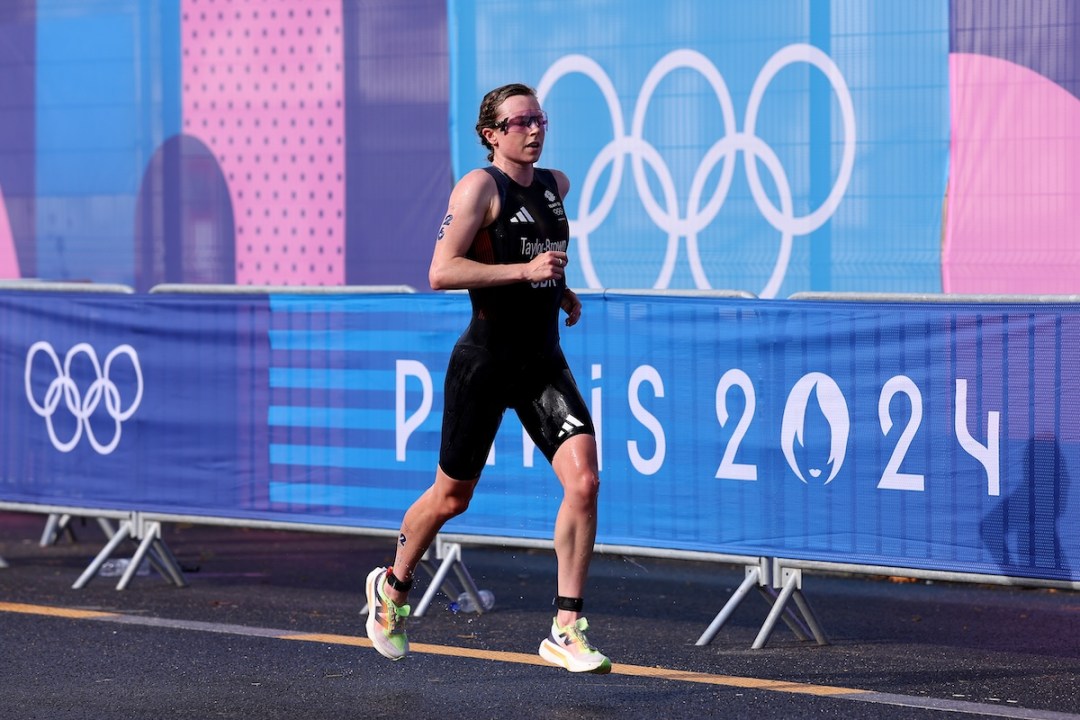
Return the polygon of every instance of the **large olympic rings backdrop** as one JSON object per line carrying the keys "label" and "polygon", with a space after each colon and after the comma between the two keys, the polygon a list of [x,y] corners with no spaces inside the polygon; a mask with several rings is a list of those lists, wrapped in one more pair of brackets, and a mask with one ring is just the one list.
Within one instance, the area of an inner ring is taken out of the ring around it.
{"label": "large olympic rings backdrop", "polygon": [[[565,75],[582,73],[595,83],[607,104],[614,137],[591,162],[577,201],[578,214],[570,216],[571,234],[577,241],[575,252],[581,262],[588,287],[605,288],[589,251],[589,238],[609,217],[619,189],[626,155],[631,159],[635,189],[651,220],[668,238],[662,265],[652,287],[662,289],[669,288],[677,257],[680,239],[684,237],[694,283],[698,289],[712,288],[698,250],[698,235],[719,216],[729,192],[740,152],[744,155],[744,170],[756,205],[770,225],[780,233],[780,247],[771,273],[763,288],[749,288],[765,299],[777,296],[788,266],[793,239],[808,235],[828,221],[839,207],[850,180],[855,160],[857,124],[852,99],[843,75],[829,56],[813,46],[801,44],[784,47],[770,58],[754,81],[740,131],[732,98],[721,72],[701,53],[686,49],[671,52],[659,60],[647,76],[636,101],[629,135],[626,129],[618,95],[612,81],[600,65],[584,55],[571,55],[558,59],[541,78],[537,90],[541,103]],[[834,91],[840,107],[843,130],[843,149],[839,172],[826,199],[813,211],[796,217],[792,190],[784,167],[776,153],[755,131],[762,99],[771,81],[784,67],[803,62],[823,72]],[[706,79],[716,96],[726,132],[707,151],[695,171],[685,206],[681,206],[672,174],[658,149],[644,137],[646,113],[658,85],[666,76],[681,68],[693,69]],[[759,159],[771,175],[780,199],[779,209],[770,199],[757,173]],[[720,162],[724,162],[720,179],[708,201],[702,205],[709,177]],[[654,197],[644,170],[647,163],[662,187],[663,205]],[[592,200],[602,174],[609,165],[611,169],[606,188],[595,208]],[[561,122],[576,123],[572,118],[560,118]]]}
{"label": "large olympic rings backdrop", "polygon": [[949,146],[948,3],[913,11],[904,4],[816,3],[792,0],[777,4],[681,0],[673,5],[635,0],[608,4],[577,0],[531,7],[528,22],[502,0],[461,0],[451,4],[451,145],[454,174],[459,177],[486,161],[473,129],[484,92],[511,81],[534,86],[551,119],[540,164],[566,171],[572,187],[565,201],[572,233],[567,279],[572,286],[598,288],[741,289],[772,299],[805,290],[938,292],[941,288],[941,224]]}

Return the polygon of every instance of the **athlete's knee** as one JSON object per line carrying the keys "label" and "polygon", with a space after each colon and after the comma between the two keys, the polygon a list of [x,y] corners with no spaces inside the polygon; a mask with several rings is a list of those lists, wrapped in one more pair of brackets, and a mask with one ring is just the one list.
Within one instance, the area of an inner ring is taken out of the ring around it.
{"label": "athlete's knee", "polygon": [[590,469],[584,468],[571,473],[564,480],[565,494],[579,505],[596,505],[600,488],[600,479],[598,473]]}
{"label": "athlete's knee", "polygon": [[595,440],[593,436],[585,434],[570,436],[555,453],[552,464],[564,489],[564,496],[576,506],[583,507],[591,507],[596,504],[600,487],[600,481]]}
{"label": "athlete's knee", "polygon": [[462,481],[451,478],[440,470],[435,483],[432,488],[434,510],[442,519],[447,520],[462,514],[468,509],[476,486],[476,481]]}
{"label": "athlete's knee", "polygon": [[449,519],[462,514],[467,510],[471,501],[472,493],[466,494],[450,494],[442,496],[439,506],[439,512],[444,518]]}

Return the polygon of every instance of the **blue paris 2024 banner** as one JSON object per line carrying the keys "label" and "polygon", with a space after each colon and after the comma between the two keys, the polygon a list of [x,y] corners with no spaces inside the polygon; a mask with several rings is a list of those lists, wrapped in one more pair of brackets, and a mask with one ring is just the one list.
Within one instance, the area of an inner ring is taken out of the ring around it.
{"label": "blue paris 2024 banner", "polygon": [[850,0],[747,3],[692,0],[664,4],[645,0],[582,0],[531,5],[525,23],[517,6],[497,0],[463,0],[451,3],[451,146],[455,176],[485,163],[474,129],[482,94],[508,82],[533,85],[551,119],[541,164],[566,171],[573,187],[565,202],[573,236],[568,281],[577,288],[738,288],[770,299],[805,290],[935,292],[941,290],[941,222],[949,149],[949,3],[929,0],[879,4]]}
{"label": "blue paris 2024 banner", "polygon": [[[1080,452],[1080,399],[1066,390],[1080,383],[1080,308],[1069,305],[991,305],[738,300],[608,293],[585,295],[583,321],[564,332],[564,348],[596,423],[603,466],[599,542],[620,545],[1075,580],[1080,552],[1080,511],[1070,491]],[[405,508],[431,481],[437,460],[444,368],[451,346],[469,318],[468,301],[462,295],[284,296],[92,295],[0,292],[1,504],[31,504],[313,524],[344,528],[396,529]],[[446,528],[454,533],[523,539],[550,538],[561,491],[551,471],[512,415],[505,419],[470,510]]]}

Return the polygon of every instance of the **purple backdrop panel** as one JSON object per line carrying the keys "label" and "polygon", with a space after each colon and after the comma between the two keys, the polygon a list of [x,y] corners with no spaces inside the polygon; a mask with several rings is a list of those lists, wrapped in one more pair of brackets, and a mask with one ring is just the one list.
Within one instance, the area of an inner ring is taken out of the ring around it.
{"label": "purple backdrop panel", "polygon": [[953,136],[942,264],[943,290],[964,293],[1074,293],[1080,258],[1075,251],[1075,230],[1080,217],[1080,57],[1076,52],[1080,31],[1080,12],[1073,3],[1057,0],[1037,4],[1016,2],[955,0],[951,7],[950,48],[951,123]]}
{"label": "purple backdrop panel", "polygon": [[193,283],[230,284],[235,282],[235,223],[229,188],[220,166],[208,147],[195,138],[179,135],[168,139],[154,154],[147,166],[139,193],[135,219],[136,245],[135,287],[142,292],[160,283]]}
{"label": "purple backdrop panel", "polygon": [[408,284],[420,290],[427,290],[427,265],[439,221],[443,216],[452,181],[448,130],[449,84],[446,1],[442,0],[346,0],[344,9],[347,158],[346,280],[348,284]]}
{"label": "purple backdrop panel", "polygon": [[995,57],[1027,68],[1059,85],[1080,99],[1080,56],[1075,49],[1080,36],[1080,6],[1071,0],[1046,0],[1036,4],[1006,0],[952,0],[950,11],[950,52]]}
{"label": "purple backdrop panel", "polygon": [[34,208],[35,184],[35,121],[36,3],[32,0],[8,0],[0,4],[0,205],[0,257],[17,260],[19,268],[0,267],[3,277],[34,275],[36,266]]}

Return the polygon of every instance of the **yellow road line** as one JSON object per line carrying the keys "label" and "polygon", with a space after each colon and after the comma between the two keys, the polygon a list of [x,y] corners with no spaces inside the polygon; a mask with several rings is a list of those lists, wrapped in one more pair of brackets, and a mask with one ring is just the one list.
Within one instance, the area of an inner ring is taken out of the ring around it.
{"label": "yellow road line", "polygon": [[[652,678],[671,681],[710,684],[742,688],[822,696],[851,695],[870,692],[858,689],[780,681],[749,677],[730,676],[665,668],[620,664],[613,664],[611,674]],[[411,643],[410,653],[459,657],[517,664],[550,667],[548,663],[535,654],[488,650],[419,643]],[[130,624],[155,625],[158,620],[108,612],[16,603],[0,602],[0,612],[26,614],[73,619],[108,620],[121,620]],[[283,640],[361,647],[371,647],[371,642],[366,638],[346,635],[317,633],[278,633],[261,628],[250,628],[250,634],[264,637],[268,636]],[[244,634],[244,628],[229,626],[237,634]],[[205,629],[208,624],[200,622],[194,629]],[[171,626],[184,625],[183,621],[170,621]]]}
{"label": "yellow road line", "polygon": [[[834,698],[895,706],[919,708],[937,712],[972,713],[992,717],[1034,720],[1080,720],[1080,715],[964,701],[900,695],[861,689],[803,683],[624,664],[613,664],[611,674],[680,682],[707,684],[735,688]],[[119,613],[16,603],[0,602],[0,613],[26,614],[80,620],[92,620],[142,626],[228,634],[239,636],[371,648],[372,644],[367,638],[347,635],[316,633],[298,633],[268,628],[131,615]],[[410,653],[448,656],[554,668],[535,654],[474,649],[432,644],[411,643]]]}
{"label": "yellow road line", "polygon": [[[550,667],[550,664],[535,655],[515,652],[496,651],[418,643],[410,643],[410,654],[427,654],[471,658],[522,664],[529,664]],[[372,647],[372,643],[366,638],[329,634],[292,634],[279,636],[281,640],[303,641],[366,647]]]}
{"label": "yellow road line", "polygon": [[[865,690],[833,686],[826,686],[749,677],[731,676],[664,668],[621,664],[613,664],[611,674],[652,678],[673,681],[720,685],[733,687],[822,696],[853,695],[871,692]],[[549,663],[533,654],[475,649],[416,643],[410,643],[410,653],[430,654],[550,667]],[[292,634],[279,636],[283,640],[315,642],[330,644],[371,647],[371,642],[365,638],[328,634]]]}
{"label": "yellow road line", "polygon": [[632,676],[647,677],[674,681],[710,684],[749,689],[754,689],[821,696],[854,695],[872,692],[866,690],[833,686],[829,686],[737,676],[720,675],[691,671],[685,671],[656,667],[615,664],[612,668],[612,673]]}
{"label": "yellow road line", "polygon": [[0,612],[39,615],[77,619],[100,619],[119,616],[116,613],[44,606],[15,603],[0,602]]}

